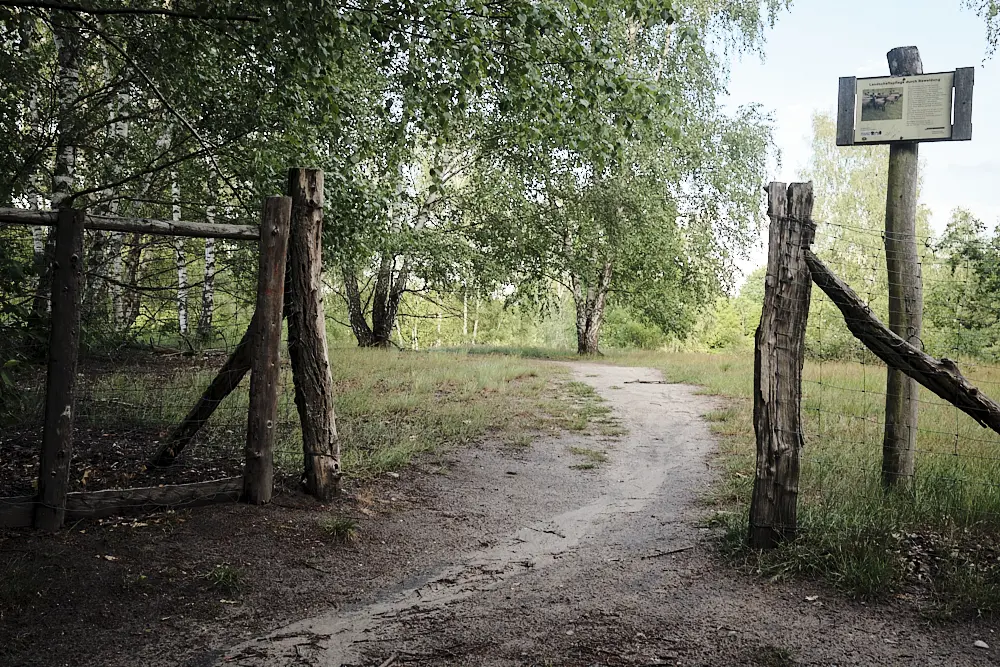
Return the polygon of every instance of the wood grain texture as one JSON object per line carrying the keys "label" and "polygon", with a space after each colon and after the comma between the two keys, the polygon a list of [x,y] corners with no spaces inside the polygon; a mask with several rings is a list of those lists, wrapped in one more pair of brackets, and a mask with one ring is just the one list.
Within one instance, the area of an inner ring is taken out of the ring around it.
{"label": "wood grain texture", "polygon": [[[248,225],[214,224],[199,222],[156,220],[145,218],[124,218],[112,216],[88,214],[83,222],[86,229],[201,238],[222,238],[244,240],[259,240],[260,234],[258,227]],[[37,211],[9,208],[0,208],[0,223],[5,224],[48,226],[55,226],[58,213],[54,211]]]}
{"label": "wood grain texture", "polygon": [[956,69],[954,79],[954,105],[952,135],[951,140],[963,141],[972,139],[972,119],[973,93],[975,74],[975,68],[970,67]]}
{"label": "wood grain texture", "polygon": [[76,371],[80,340],[80,311],[83,282],[83,226],[84,212],[71,209],[63,209],[58,212],[55,254],[52,273],[51,319],[43,433],[38,483],[38,503],[35,509],[34,523],[36,528],[52,531],[58,530],[63,524],[72,450],[73,420],[75,407],[74,394],[77,375]]}
{"label": "wood grain texture", "polygon": [[849,146],[854,145],[855,117],[856,113],[856,77],[841,77],[839,81],[838,103],[836,137],[836,146]]}
{"label": "wood grain texture", "polygon": [[295,401],[302,429],[304,464],[304,480],[307,492],[321,500],[327,500],[338,492],[341,471],[339,441],[336,427],[333,384],[327,345],[325,312],[323,305],[322,254],[323,172],[318,170],[291,169],[288,178],[288,194],[292,199],[292,213],[286,273],[285,311],[288,321],[288,347],[294,383]]}
{"label": "wood grain texture", "polygon": [[[888,275],[889,309],[889,328],[913,345],[920,345],[923,305],[921,268],[917,251],[916,228],[917,192],[919,177],[919,144],[915,142],[898,142],[890,145],[885,225],[885,246]],[[908,486],[914,471],[919,401],[919,388],[916,382],[898,370],[890,367],[887,372],[882,468],[882,480],[885,487]],[[892,76],[912,76],[924,73],[917,47],[899,47],[886,54]]]}
{"label": "wood grain texture", "polygon": [[771,219],[764,304],[755,339],[754,374],[754,425],[757,447],[756,471],[750,510],[748,542],[752,548],[772,548],[794,536],[797,524],[797,501],[799,477],[799,455],[803,445],[801,415],[801,380],[805,348],[805,337],[812,283],[803,254],[815,236],[815,226],[811,219],[813,203],[812,183],[796,183],[786,188],[785,183],[771,183],[768,189],[768,215]]}
{"label": "wood grain texture", "polygon": [[265,200],[262,217],[256,305],[254,318],[256,323],[252,333],[250,345],[250,360],[251,372],[247,439],[245,450],[246,461],[244,471],[244,500],[252,504],[264,504],[270,501],[273,490],[273,450],[278,402],[279,364],[279,351],[283,313],[283,302],[286,262],[292,200],[288,197],[270,197]]}
{"label": "wood grain texture", "polygon": [[[216,480],[185,484],[127,489],[69,493],[66,497],[65,510],[65,520],[72,520],[112,516],[126,512],[150,512],[183,507],[192,507],[223,502],[234,502],[238,500],[243,486],[242,478],[235,477]],[[37,498],[29,496],[0,498],[0,528],[21,528],[30,526]]]}

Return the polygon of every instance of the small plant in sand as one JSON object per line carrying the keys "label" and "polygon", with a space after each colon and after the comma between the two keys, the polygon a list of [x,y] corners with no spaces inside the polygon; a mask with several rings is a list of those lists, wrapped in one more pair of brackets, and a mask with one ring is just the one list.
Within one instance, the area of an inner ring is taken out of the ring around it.
{"label": "small plant in sand", "polygon": [[320,521],[320,527],[323,532],[335,540],[342,542],[350,542],[355,540],[359,534],[360,524],[354,519],[347,517],[326,517]]}

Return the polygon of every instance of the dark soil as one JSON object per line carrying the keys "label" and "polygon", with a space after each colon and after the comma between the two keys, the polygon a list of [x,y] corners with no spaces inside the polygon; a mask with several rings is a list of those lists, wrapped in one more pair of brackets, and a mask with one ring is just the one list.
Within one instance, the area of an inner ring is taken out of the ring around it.
{"label": "dark soil", "polygon": [[[69,491],[90,491],[206,481],[241,474],[243,460],[242,445],[245,432],[245,416],[234,423],[230,414],[221,422],[217,417],[207,424],[174,465],[163,468],[147,468],[147,462],[176,424],[147,408],[131,404],[128,395],[109,397],[95,396],[90,389],[101,376],[142,377],[145,382],[168,381],[177,375],[218,368],[224,361],[224,355],[158,355],[131,353],[124,356],[81,359],[78,376],[76,413]],[[25,393],[25,405],[19,420],[0,430],[0,497],[33,495],[36,488],[42,432],[43,396],[37,388],[44,385],[44,368],[35,367],[22,371],[19,382],[24,388],[35,388]]]}

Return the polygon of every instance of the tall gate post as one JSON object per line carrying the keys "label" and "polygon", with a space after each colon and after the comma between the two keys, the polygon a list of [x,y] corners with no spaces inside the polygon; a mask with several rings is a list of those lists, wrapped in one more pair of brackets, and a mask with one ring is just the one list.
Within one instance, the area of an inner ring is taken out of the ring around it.
{"label": "tall gate post", "polygon": [[277,417],[279,374],[279,351],[283,312],[284,279],[292,200],[288,197],[268,197],[265,201],[261,222],[256,307],[250,345],[250,389],[248,427],[245,456],[243,500],[252,504],[265,504],[270,501],[273,491],[273,450]]}
{"label": "tall gate post", "polygon": [[328,351],[322,293],[322,235],[324,178],[321,170],[292,168],[288,175],[288,194],[292,199],[292,214],[286,273],[285,310],[288,321],[288,346],[294,382],[295,402],[301,423],[304,455],[304,479],[307,492],[321,500],[327,500],[338,491],[340,476],[340,449],[335,420],[333,384]]}
{"label": "tall gate post", "polygon": [[56,531],[63,525],[72,449],[75,383],[80,337],[80,304],[83,270],[83,237],[85,212],[65,208],[59,210],[55,235],[56,243],[52,276],[51,317],[43,436],[39,472],[37,502],[34,515],[34,526],[41,530]]}
{"label": "tall gate post", "polygon": [[[914,142],[894,142],[890,146],[885,227],[885,244],[888,280],[890,330],[918,349],[922,349],[921,336],[923,303],[921,270],[917,251],[916,232],[917,189],[919,178],[918,152],[919,144]],[[882,479],[884,487],[909,486],[914,472],[918,414],[918,382],[889,366],[887,374],[882,470]],[[893,48],[887,55],[891,76],[902,77],[923,74],[923,67],[917,46]]]}
{"label": "tall gate post", "polygon": [[794,183],[787,187],[784,183],[773,182],[768,186],[769,246],[763,311],[755,339],[754,394],[754,424],[757,447],[756,473],[750,510],[748,541],[752,548],[772,548],[781,542],[794,536],[797,523],[797,501],[799,478],[799,454],[803,444],[800,404],[806,328],[810,301],[812,279],[805,258],[805,252],[813,241],[816,229],[812,219],[813,195],[811,183]]}

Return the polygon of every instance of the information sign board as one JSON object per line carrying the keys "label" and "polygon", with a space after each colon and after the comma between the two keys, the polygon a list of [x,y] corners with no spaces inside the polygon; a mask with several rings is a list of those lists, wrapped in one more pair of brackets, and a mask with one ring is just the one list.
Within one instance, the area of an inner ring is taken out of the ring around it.
{"label": "information sign board", "polygon": [[950,139],[952,134],[952,120],[954,71],[906,77],[861,78],[856,80],[855,129],[855,143],[864,143],[872,141],[913,141]]}

